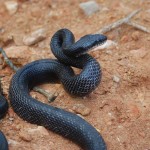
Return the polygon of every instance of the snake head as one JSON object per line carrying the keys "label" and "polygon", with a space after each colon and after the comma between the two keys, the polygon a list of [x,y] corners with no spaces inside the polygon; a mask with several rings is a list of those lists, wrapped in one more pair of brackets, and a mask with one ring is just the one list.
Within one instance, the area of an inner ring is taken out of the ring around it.
{"label": "snake head", "polygon": [[96,47],[105,43],[107,39],[108,38],[104,35],[100,34],[94,34],[92,35],[87,35],[81,38],[80,40],[82,41],[82,39],[84,43],[83,44],[83,48],[87,51],[88,51]]}
{"label": "snake head", "polygon": [[104,35],[100,34],[88,34],[90,35],[86,35],[82,37],[75,43],[71,46],[71,50],[70,54],[75,56],[79,56],[86,53],[87,51],[91,50],[96,47],[105,43],[107,39],[108,38]]}

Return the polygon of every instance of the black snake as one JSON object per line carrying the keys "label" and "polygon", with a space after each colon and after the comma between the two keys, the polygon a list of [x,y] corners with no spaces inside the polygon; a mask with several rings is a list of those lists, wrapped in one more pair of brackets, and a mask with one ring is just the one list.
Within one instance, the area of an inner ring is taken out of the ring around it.
{"label": "black snake", "polygon": [[[90,93],[97,87],[100,82],[101,78],[101,71],[99,63],[91,56],[85,52],[91,49],[98,45],[103,44],[107,40],[106,36],[98,34],[90,35],[86,35],[76,42],[74,36],[70,30],[66,29],[61,29],[54,34],[51,40],[50,46],[53,53],[58,60],[47,59],[39,60],[33,62],[26,65],[22,68],[18,70],[11,80],[9,91],[9,96],[11,105],[16,113],[22,118],[27,121],[34,124],[41,125],[52,131],[61,135],[73,141],[79,145],[86,150],[106,150],[106,146],[104,140],[94,127],[93,128],[90,124],[80,117],[74,114],[58,108],[50,106],[38,101],[30,96],[29,92],[37,85],[49,82],[56,82],[60,81],[64,87],[66,91],[72,95],[80,96],[84,96]],[[76,75],[70,66],[76,67],[82,69],[81,73]]]}

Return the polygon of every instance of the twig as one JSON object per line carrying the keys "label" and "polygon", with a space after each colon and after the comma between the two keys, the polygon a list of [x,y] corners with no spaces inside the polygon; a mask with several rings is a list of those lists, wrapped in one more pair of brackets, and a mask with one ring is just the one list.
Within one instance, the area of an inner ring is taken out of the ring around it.
{"label": "twig", "polygon": [[[51,102],[55,100],[57,96],[54,94],[56,93],[52,94],[51,94],[42,89],[38,87],[34,87],[33,90],[36,92],[38,92],[44,95],[48,100],[48,102]],[[4,59],[8,66],[10,66],[10,68],[16,72],[19,68],[16,67],[11,61],[10,59],[9,61],[9,59],[5,52],[2,48],[0,48],[0,52],[4,58]]]}
{"label": "twig", "polygon": [[149,31],[147,28],[137,24],[133,22],[127,22],[126,24],[130,25],[134,27],[147,33],[150,33],[150,29]]}
{"label": "twig", "polygon": [[47,97],[48,101],[48,102],[52,102],[56,99],[57,95],[54,94],[56,93],[53,93],[51,94],[44,90],[38,87],[34,87],[33,90],[42,94],[46,97]]}
{"label": "twig", "polygon": [[16,72],[18,69],[17,67],[13,65],[13,64],[8,58],[5,52],[1,47],[0,49],[0,53],[3,55],[4,59],[8,66],[9,64],[10,68]]}
{"label": "twig", "polygon": [[107,26],[106,26],[98,31],[97,33],[105,33],[110,31],[115,28],[119,27],[121,25],[126,23],[127,24],[132,26],[145,32],[150,33],[150,31],[144,27],[136,24],[137,23],[132,23],[130,20],[131,18],[141,11],[141,9],[139,9],[131,13],[126,17],[115,22]]}

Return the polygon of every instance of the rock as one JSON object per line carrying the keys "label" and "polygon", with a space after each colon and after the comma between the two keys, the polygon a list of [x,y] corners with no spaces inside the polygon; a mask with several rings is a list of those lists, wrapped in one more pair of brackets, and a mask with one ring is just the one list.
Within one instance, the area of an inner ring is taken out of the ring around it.
{"label": "rock", "polygon": [[114,75],[113,77],[113,81],[117,83],[121,82],[120,81],[120,78],[118,76]]}
{"label": "rock", "polygon": [[100,8],[98,4],[94,1],[87,1],[89,2],[84,2],[79,4],[80,7],[84,12],[87,16],[91,15],[96,12],[100,10]]}
{"label": "rock", "polygon": [[86,107],[85,105],[81,104],[75,104],[73,107],[73,111],[77,113],[77,114],[81,114],[82,116],[86,116],[90,114],[91,113],[91,109]]}
{"label": "rock", "polygon": [[29,46],[37,43],[45,39],[46,37],[46,29],[42,28],[39,29],[35,31],[34,31],[28,35],[24,37],[23,42],[25,45]]}
{"label": "rock", "polygon": [[[28,129],[29,134],[35,135],[40,136],[48,136],[49,134],[49,133],[43,126],[39,126],[36,128],[32,129]],[[37,135],[37,134],[38,134],[39,135]]]}
{"label": "rock", "polygon": [[31,54],[32,56],[31,52],[27,46],[12,46],[7,48],[6,47],[5,51],[8,57],[12,60],[15,65],[23,65],[25,64],[29,61]]}
{"label": "rock", "polygon": [[24,131],[20,131],[19,133],[19,137],[23,140],[27,142],[33,141],[32,140],[32,138],[30,134],[27,133],[29,132]]}
{"label": "rock", "polygon": [[4,4],[10,15],[11,15],[17,12],[18,8],[18,2],[16,1],[6,1],[8,2],[4,2]]}
{"label": "rock", "polygon": [[130,53],[133,57],[139,58],[143,58],[147,55],[148,51],[146,51],[146,49],[144,47],[139,49],[133,50],[131,50]]}

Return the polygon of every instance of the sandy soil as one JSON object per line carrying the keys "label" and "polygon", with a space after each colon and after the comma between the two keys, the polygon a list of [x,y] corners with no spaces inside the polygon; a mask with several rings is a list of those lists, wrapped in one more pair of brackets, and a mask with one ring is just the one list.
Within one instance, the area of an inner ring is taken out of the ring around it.
{"label": "sandy soil", "polygon": [[[107,33],[108,39],[114,41],[118,45],[101,50],[99,50],[89,53],[100,62],[103,73],[102,81],[98,88],[91,94],[85,98],[74,98],[69,96],[64,90],[62,86],[57,84],[51,85],[44,85],[41,87],[52,93],[59,90],[59,95],[51,105],[73,112],[73,107],[77,104],[82,104],[88,109],[90,109],[90,113],[83,118],[90,123],[100,132],[107,144],[108,150],[150,150],[150,95],[150,54],[149,50],[150,46],[150,35],[127,25],[123,25],[110,32]],[[20,67],[25,64],[37,59],[48,58],[54,58],[54,57],[49,48],[49,43],[52,35],[60,28],[69,28],[75,35],[76,39],[78,39],[86,34],[94,33],[106,25],[107,25],[122,18],[137,9],[142,8],[142,11],[132,19],[135,22],[148,28],[150,27],[150,0],[138,0],[134,1],[118,0],[113,1],[111,0],[97,0],[101,8],[99,12],[95,13],[89,17],[84,14],[79,7],[79,4],[85,0],[63,0],[45,0],[41,1],[35,0],[18,0],[18,8],[15,14],[10,14],[5,6],[6,1],[0,0],[0,46],[3,46],[4,50],[7,50],[12,47],[12,53],[19,53],[14,56],[9,55],[14,64]],[[10,150],[71,150],[79,150],[80,148],[72,142],[41,127],[26,122],[17,116],[10,107],[7,115],[0,123],[0,128],[5,134],[9,143]],[[8,97],[8,91],[10,80],[14,72],[5,64],[2,55],[0,58],[0,74],[5,96]],[[46,31],[46,38],[43,40],[31,46],[25,46],[23,42],[23,37],[40,28],[44,28]],[[46,103],[48,103],[46,98],[42,95],[35,92],[31,92],[32,96]]]}

